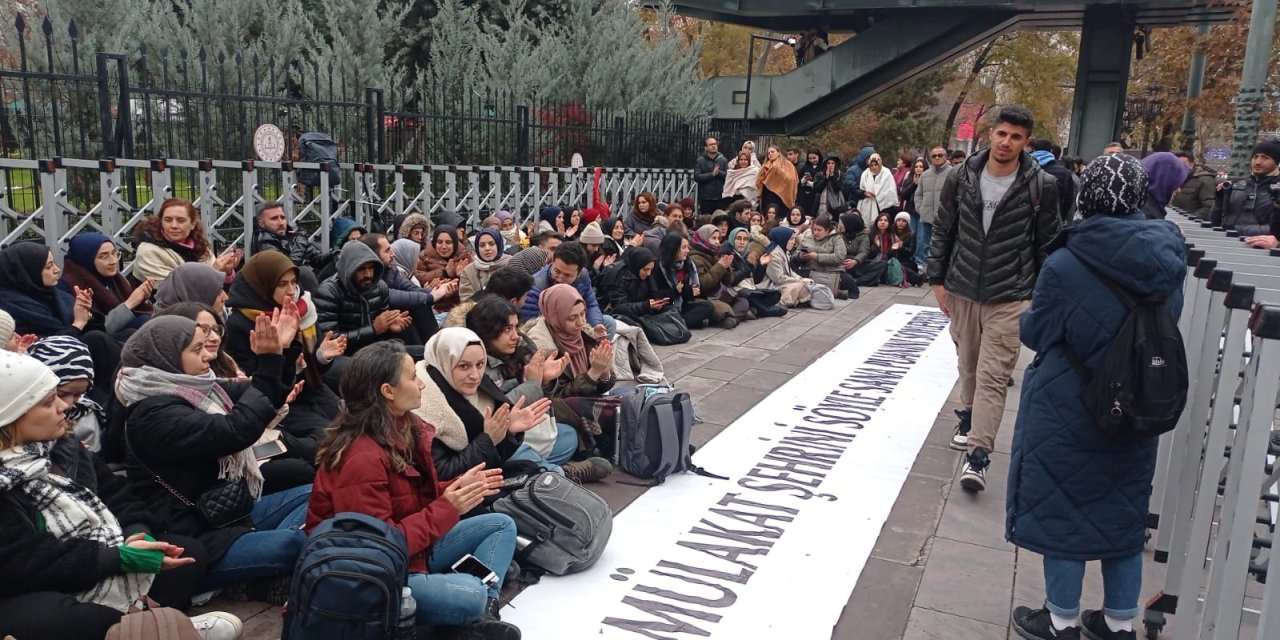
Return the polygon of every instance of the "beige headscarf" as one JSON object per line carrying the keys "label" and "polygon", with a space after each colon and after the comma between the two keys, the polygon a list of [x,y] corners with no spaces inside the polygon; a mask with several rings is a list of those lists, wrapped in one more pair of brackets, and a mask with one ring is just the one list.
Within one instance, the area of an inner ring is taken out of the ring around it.
{"label": "beige headscarf", "polygon": [[[484,344],[480,337],[472,331],[463,327],[447,327],[439,331],[429,339],[424,349],[423,364],[435,367],[452,385],[452,372],[467,347],[475,344],[484,349]],[[467,397],[475,404],[475,398]]]}

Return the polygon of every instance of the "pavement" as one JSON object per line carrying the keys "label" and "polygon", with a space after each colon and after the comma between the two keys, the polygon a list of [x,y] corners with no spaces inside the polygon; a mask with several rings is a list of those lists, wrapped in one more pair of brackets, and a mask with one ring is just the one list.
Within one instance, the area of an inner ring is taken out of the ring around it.
{"label": "pavement", "polygon": [[[970,494],[958,488],[961,455],[947,446],[956,421],[953,411],[960,408],[958,390],[953,388],[906,481],[832,635],[832,640],[1012,640],[1020,637],[1010,628],[1009,616],[1014,605],[1040,606],[1043,599],[1043,576],[1040,555],[1014,548],[1004,538],[1006,476],[1023,371],[1033,355],[1024,350],[1015,373],[984,493]],[[869,320],[896,303],[937,307],[929,288],[865,288],[857,301],[839,301],[831,311],[795,310],[784,317],[749,321],[732,330],[710,329],[695,332],[691,343],[670,347],[657,347],[669,379],[691,394],[700,422],[694,425],[693,444],[701,446],[779,386]],[[217,609],[231,612],[245,620],[245,639],[280,638],[280,608],[257,603],[217,600],[199,611]],[[646,489],[614,482],[626,476],[620,472],[604,483],[589,485],[619,512]],[[1143,604],[1163,587],[1164,565],[1154,562],[1148,549],[1144,567]],[[1102,599],[1101,575],[1096,562],[1089,565],[1081,607],[1100,608]],[[1249,608],[1260,609],[1258,584],[1251,582]],[[1241,639],[1251,638],[1256,614],[1247,616]],[[1172,616],[1160,638],[1169,638],[1177,620]]]}

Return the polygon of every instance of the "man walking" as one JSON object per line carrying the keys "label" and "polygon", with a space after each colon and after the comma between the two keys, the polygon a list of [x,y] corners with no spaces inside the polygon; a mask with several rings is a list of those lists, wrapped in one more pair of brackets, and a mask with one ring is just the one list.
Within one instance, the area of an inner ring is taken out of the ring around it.
{"label": "man walking", "polygon": [[724,200],[723,195],[725,180],[728,169],[728,159],[718,151],[718,141],[713,137],[708,137],[705,141],[704,154],[699,156],[696,161],[694,178],[697,185],[699,204],[699,213],[709,215],[722,208]]}
{"label": "man walking", "polygon": [[1004,410],[1008,383],[1020,350],[1020,317],[1027,308],[1043,256],[1043,247],[1061,230],[1057,179],[1044,172],[1035,159],[1025,152],[1033,130],[1033,117],[1025,107],[1011,106],[1002,109],[990,134],[990,148],[974,154],[945,180],[927,262],[927,275],[941,310],[951,318],[951,335],[957,346],[961,395],[964,407],[951,446],[968,452],[960,483],[968,491],[984,490],[989,459]]}
{"label": "man walking", "polygon": [[942,188],[946,180],[956,169],[948,163],[948,152],[944,147],[938,146],[931,149],[929,156],[930,167],[921,176],[914,198],[915,207],[920,217],[920,228],[917,238],[916,262],[923,270],[930,246],[935,218],[937,214]]}

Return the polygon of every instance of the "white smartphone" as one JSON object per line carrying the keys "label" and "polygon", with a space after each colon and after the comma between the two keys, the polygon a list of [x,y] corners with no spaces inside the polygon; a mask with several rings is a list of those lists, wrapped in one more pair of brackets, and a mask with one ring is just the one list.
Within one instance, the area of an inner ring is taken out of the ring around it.
{"label": "white smartphone", "polygon": [[491,586],[497,583],[498,577],[492,570],[477,558],[470,554],[464,556],[452,566],[452,571],[456,573],[462,573],[472,575],[478,578],[487,586]]}
{"label": "white smartphone", "polygon": [[286,446],[281,440],[278,439],[265,442],[254,446],[252,452],[256,460],[261,461],[266,460],[284,453],[288,450]]}

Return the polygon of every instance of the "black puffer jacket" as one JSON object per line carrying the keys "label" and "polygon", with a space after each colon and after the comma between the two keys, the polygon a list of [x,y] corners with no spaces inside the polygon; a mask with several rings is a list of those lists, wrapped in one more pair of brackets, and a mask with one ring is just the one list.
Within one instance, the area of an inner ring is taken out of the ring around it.
{"label": "black puffer jacket", "polygon": [[[1023,152],[1017,176],[995,211],[989,232],[983,230],[983,200],[980,192],[981,174],[991,151],[985,150],[972,156],[946,180],[943,187],[928,258],[927,277],[931,285],[945,285],[948,293],[978,303],[995,303],[1030,299],[1040,266],[1045,257],[1043,248],[1061,229],[1057,179],[1043,171],[1035,160]],[[1038,191],[1039,213],[1034,212],[1033,191]],[[1038,181],[1038,189],[1033,187],[1032,181]]]}
{"label": "black puffer jacket", "polygon": [[327,253],[315,245],[302,233],[294,229],[289,229],[283,237],[277,235],[261,227],[255,218],[253,223],[254,233],[252,240],[253,253],[270,250],[275,250],[287,255],[294,264],[300,266],[306,266],[318,271],[322,269],[334,260],[333,253]]}
{"label": "black puffer jacket", "polygon": [[[337,262],[337,273],[321,283],[313,297],[316,305],[318,334],[323,335],[329,331],[346,336],[348,343],[347,355],[352,354],[360,348],[377,341],[378,336],[373,327],[373,318],[389,308],[389,289],[383,279],[384,264],[368,246],[360,242],[348,242],[342,249]],[[358,291],[351,278],[361,266],[370,263],[374,265],[373,283],[366,291]]]}
{"label": "black puffer jacket", "polygon": [[1247,179],[1234,181],[1230,190],[1224,189],[1218,192],[1211,214],[1212,224],[1237,232],[1245,237],[1271,234],[1271,222],[1276,208],[1269,192],[1270,186],[1280,181],[1280,176],[1272,175],[1259,178],[1251,174]]}
{"label": "black puffer jacket", "polygon": [[[697,184],[697,191],[699,200],[717,200],[722,198],[728,166],[728,159],[723,155],[719,153],[713,158],[702,152],[696,159],[694,180]],[[714,170],[717,166],[721,169],[717,174]]]}

